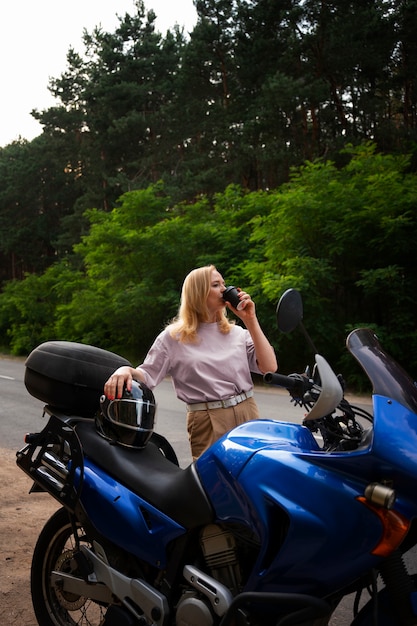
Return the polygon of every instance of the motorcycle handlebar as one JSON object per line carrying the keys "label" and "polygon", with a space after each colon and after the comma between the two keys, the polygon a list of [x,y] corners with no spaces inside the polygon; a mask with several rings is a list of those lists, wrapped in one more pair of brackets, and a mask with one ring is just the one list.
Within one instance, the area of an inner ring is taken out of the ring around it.
{"label": "motorcycle handlebar", "polygon": [[276,373],[270,372],[265,373],[263,378],[266,383],[274,385],[283,387],[287,389],[293,389],[300,382],[292,377]]}
{"label": "motorcycle handlebar", "polygon": [[283,375],[271,372],[267,372],[264,376],[264,381],[269,384],[286,388],[294,399],[302,399],[307,391],[308,391],[313,387],[313,383],[307,376],[298,374],[287,375]]}

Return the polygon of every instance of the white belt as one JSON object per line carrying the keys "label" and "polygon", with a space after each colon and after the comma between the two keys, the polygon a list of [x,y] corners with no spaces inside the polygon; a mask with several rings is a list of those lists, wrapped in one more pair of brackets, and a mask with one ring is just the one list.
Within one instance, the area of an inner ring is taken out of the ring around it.
{"label": "white belt", "polygon": [[253,396],[253,390],[249,390],[248,392],[244,392],[240,394],[231,397],[223,400],[204,402],[192,404],[187,404],[187,411],[195,411],[212,409],[225,408],[233,407],[247,399]]}

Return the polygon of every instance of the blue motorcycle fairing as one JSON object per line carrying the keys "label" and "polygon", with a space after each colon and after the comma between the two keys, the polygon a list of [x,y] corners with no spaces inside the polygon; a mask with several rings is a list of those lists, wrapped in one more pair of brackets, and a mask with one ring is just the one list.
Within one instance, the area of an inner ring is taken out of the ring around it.
{"label": "blue motorcycle fairing", "polygon": [[400,484],[402,496],[406,494],[414,501],[416,494],[417,471],[416,467],[417,453],[417,417],[409,408],[390,398],[379,396],[374,396],[374,411],[378,413],[374,426],[374,434],[372,448],[372,456],[380,460],[388,477],[393,481],[393,488]]}
{"label": "blue motorcycle fairing", "polygon": [[[262,549],[250,578],[247,582],[247,587],[255,590],[289,592],[297,588],[302,593],[310,593],[321,597],[351,583],[363,572],[377,565],[381,559],[370,554],[382,533],[381,522],[377,515],[356,499],[364,493],[364,483],[320,466],[315,466],[302,456],[273,449],[264,449],[255,455],[239,477],[239,485],[257,512],[261,528],[260,540]],[[273,509],[284,509],[290,522],[281,544],[276,547],[274,520],[277,516]],[[338,554],[349,554],[349,559],[337,559]]]}
{"label": "blue motorcycle fairing", "polygon": [[278,449],[284,449],[302,451],[315,451],[320,452],[319,446],[308,428],[299,424],[269,419],[257,419],[238,426],[212,445],[195,463],[200,476],[204,473],[206,475],[210,474],[209,464],[218,460],[223,464],[224,457],[227,456],[228,472],[236,479],[252,455],[261,449],[272,446]]}
{"label": "blue motorcycle fairing", "polygon": [[[296,588],[301,592],[322,595],[352,582],[360,573],[374,567],[381,560],[370,554],[382,532],[381,522],[376,515],[355,498],[363,494],[368,480],[348,473],[353,454],[364,458],[369,451],[369,445],[361,452],[323,453],[307,428],[300,425],[262,420],[257,420],[242,425],[227,434],[200,457],[196,464],[204,487],[212,502],[219,521],[245,524],[256,532],[262,548],[246,588],[251,590],[290,591]],[[336,556],[339,552],[350,555],[340,563]],[[336,468],[342,460],[343,470]],[[318,573],[317,562],[323,565]]]}
{"label": "blue motorcycle fairing", "polygon": [[156,567],[163,569],[166,565],[167,557],[166,550],[169,543],[186,532],[184,528],[152,506],[147,502],[112,478],[89,459],[85,457],[84,464],[84,480],[80,500],[90,520],[100,534],[111,539],[116,544],[125,550],[146,561]]}
{"label": "blue motorcycle fairing", "polygon": [[416,416],[409,408],[392,399],[381,396],[373,395],[373,404],[375,419],[370,437],[365,437],[365,444],[356,450],[341,452],[307,452],[304,457],[312,463],[319,465],[333,472],[341,472],[362,481],[388,483],[392,489],[398,489],[402,502],[407,498],[408,503],[404,508],[395,507],[409,518],[417,517],[417,502],[415,496],[416,491],[417,471],[416,461],[417,455],[417,421]]}
{"label": "blue motorcycle fairing", "polygon": [[251,504],[241,491],[241,487],[237,479],[240,473],[256,452],[266,447],[274,446],[279,449],[300,450],[319,450],[317,443],[311,433],[306,427],[296,424],[271,420],[254,420],[237,427],[213,444],[196,462],[196,468],[204,488],[212,503],[218,520],[237,521],[249,527],[255,533],[259,534],[257,515],[256,511],[252,510]]}

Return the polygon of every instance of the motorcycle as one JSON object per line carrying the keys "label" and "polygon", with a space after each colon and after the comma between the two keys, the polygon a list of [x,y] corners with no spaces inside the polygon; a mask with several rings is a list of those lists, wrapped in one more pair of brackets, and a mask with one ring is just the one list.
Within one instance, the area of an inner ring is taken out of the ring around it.
{"label": "motorcycle", "polygon": [[[105,626],[326,626],[344,597],[356,593],[351,624],[355,626],[397,626],[417,624],[417,592],[415,576],[407,571],[404,554],[417,544],[417,385],[385,351],[372,330],[361,328],[348,334],[347,349],[362,367],[373,385],[372,412],[353,405],[344,396],[344,380],[314,348],[314,367],[299,374],[266,373],[264,383],[289,390],[290,398],[305,413],[302,424],[260,419],[239,426],[220,439],[196,461],[181,469],[172,446],[156,431],[142,448],[127,447],[98,434],[96,417],[104,379],[125,360],[100,349],[67,342],[48,342],[35,349],[26,360],[25,385],[31,394],[43,400],[49,420],[43,431],[26,435],[26,445],[17,452],[17,464],[33,481],[33,491],[46,491],[62,505],[44,526],[35,546],[31,570],[31,592],[36,619],[41,626],[91,625]],[[283,294],[276,308],[279,329],[286,333],[303,326],[303,306],[300,293],[292,288]]]}

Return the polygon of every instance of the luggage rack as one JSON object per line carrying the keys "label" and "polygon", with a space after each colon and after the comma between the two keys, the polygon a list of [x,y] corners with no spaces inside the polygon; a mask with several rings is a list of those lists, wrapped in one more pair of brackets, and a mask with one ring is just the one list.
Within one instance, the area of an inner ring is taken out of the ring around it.
{"label": "luggage rack", "polygon": [[82,448],[78,436],[70,424],[71,418],[67,416],[58,417],[53,413],[46,426],[41,432],[28,434],[25,438],[26,445],[16,453],[16,463],[35,483],[30,491],[46,491],[73,513],[81,493],[84,463]]}

